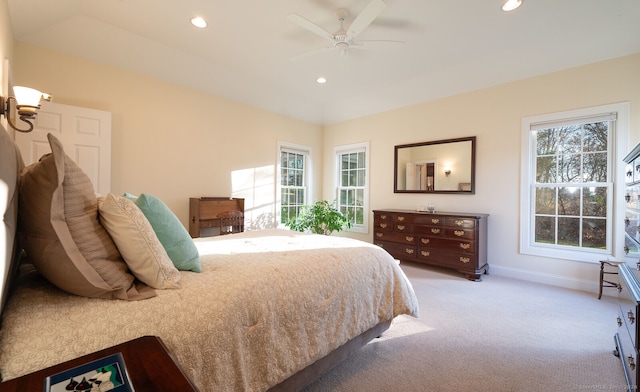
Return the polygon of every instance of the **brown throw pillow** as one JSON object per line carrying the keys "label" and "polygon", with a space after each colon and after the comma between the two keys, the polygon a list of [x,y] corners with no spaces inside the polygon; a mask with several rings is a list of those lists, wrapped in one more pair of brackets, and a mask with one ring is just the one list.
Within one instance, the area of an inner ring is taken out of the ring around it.
{"label": "brown throw pillow", "polygon": [[155,291],[141,283],[137,282],[126,266],[110,236],[99,222],[97,200],[90,179],[64,152],[62,144],[50,133],[48,137],[52,152],[42,157],[40,161],[26,168],[22,173],[20,187],[19,220],[20,238],[30,260],[44,277],[62,290],[81,296],[133,300],[145,299],[155,295]]}

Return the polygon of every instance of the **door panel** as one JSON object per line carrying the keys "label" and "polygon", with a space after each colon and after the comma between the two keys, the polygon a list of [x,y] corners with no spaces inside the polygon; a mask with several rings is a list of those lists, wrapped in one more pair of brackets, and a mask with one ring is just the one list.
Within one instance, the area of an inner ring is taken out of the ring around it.
{"label": "door panel", "polygon": [[110,190],[111,126],[111,113],[98,110],[53,103],[43,102],[36,118],[34,130],[29,133],[22,133],[16,132],[16,142],[19,147],[26,165],[38,161],[41,156],[51,152],[46,135],[51,133],[60,140],[64,147],[65,152],[90,178],[97,194],[106,195]]}

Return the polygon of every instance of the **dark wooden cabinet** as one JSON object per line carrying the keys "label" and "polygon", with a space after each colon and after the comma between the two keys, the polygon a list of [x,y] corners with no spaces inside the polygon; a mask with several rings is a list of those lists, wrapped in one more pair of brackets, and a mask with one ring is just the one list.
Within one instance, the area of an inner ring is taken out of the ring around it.
{"label": "dark wooden cabinet", "polygon": [[640,310],[640,264],[639,260],[640,254],[640,144],[637,144],[623,160],[626,164],[625,173],[625,184],[626,188],[624,196],[625,208],[625,217],[624,221],[625,237],[624,248],[626,263],[618,264],[618,315],[616,321],[618,329],[614,336],[615,346],[614,354],[620,356],[629,390],[636,390],[640,382],[637,369],[638,363],[638,340],[640,336],[640,326],[637,318]]}
{"label": "dark wooden cabinet", "polygon": [[374,243],[382,247],[397,259],[417,262],[455,269],[465,275],[471,280],[480,281],[482,274],[488,273],[487,250],[487,214],[417,212],[408,210],[374,210]]}
{"label": "dark wooden cabinet", "polygon": [[189,203],[189,233],[193,239],[202,236],[221,235],[242,232],[244,231],[244,199],[240,198],[216,197],[203,197],[199,198],[190,198]]}
{"label": "dark wooden cabinet", "polygon": [[640,329],[637,317],[638,317],[640,300],[640,286],[639,282],[640,272],[640,264],[633,268],[623,263],[618,266],[619,285],[618,288],[618,302],[619,306],[617,320],[618,330],[614,337],[616,347],[614,351],[615,356],[620,356],[629,390],[636,390],[639,383],[637,367],[638,365],[638,341]]}

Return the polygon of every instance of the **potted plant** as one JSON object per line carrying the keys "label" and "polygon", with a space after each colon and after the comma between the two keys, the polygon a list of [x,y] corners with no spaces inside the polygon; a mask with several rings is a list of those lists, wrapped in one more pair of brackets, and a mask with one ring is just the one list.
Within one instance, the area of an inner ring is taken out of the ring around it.
{"label": "potted plant", "polygon": [[309,231],[316,234],[330,235],[334,231],[339,231],[351,227],[351,223],[348,217],[335,208],[334,204],[330,203],[326,200],[318,201],[311,205],[302,207],[297,217],[285,223],[285,225],[293,230],[302,232]]}

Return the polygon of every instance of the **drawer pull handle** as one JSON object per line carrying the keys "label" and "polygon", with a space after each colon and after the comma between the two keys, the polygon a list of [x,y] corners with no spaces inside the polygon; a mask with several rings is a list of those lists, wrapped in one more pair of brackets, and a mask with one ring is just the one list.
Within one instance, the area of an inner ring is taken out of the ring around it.
{"label": "drawer pull handle", "polygon": [[455,223],[458,226],[462,226],[464,223],[464,221],[460,220],[456,220]]}
{"label": "drawer pull handle", "polygon": [[406,236],[405,239],[408,242],[413,242],[414,238],[415,237],[410,236]]}
{"label": "drawer pull handle", "polygon": [[440,229],[438,228],[433,228],[432,227],[431,232],[435,234],[439,234],[440,233]]}
{"label": "drawer pull handle", "polygon": [[408,254],[413,254],[414,252],[414,250],[410,248],[406,248],[405,251]]}
{"label": "drawer pull handle", "polygon": [[382,238],[384,235],[384,233],[378,232],[377,231],[376,235],[378,238]]}
{"label": "drawer pull handle", "polygon": [[635,316],[633,312],[631,311],[629,311],[627,315],[630,322],[632,325],[635,321]]}
{"label": "drawer pull handle", "polygon": [[468,257],[460,257],[460,261],[463,263],[465,263],[465,264],[470,262],[470,258]]}
{"label": "drawer pull handle", "polygon": [[398,215],[397,220],[401,222],[405,220],[405,217],[403,216],[399,216]]}
{"label": "drawer pull handle", "polygon": [[471,245],[467,243],[460,243],[460,248],[466,250],[470,249],[470,247]]}
{"label": "drawer pull handle", "polygon": [[454,233],[455,235],[460,237],[463,236],[464,236],[465,232],[462,230],[455,230]]}
{"label": "drawer pull handle", "polygon": [[421,251],[422,256],[428,257],[430,254],[430,252],[428,251],[423,251],[425,250]]}
{"label": "drawer pull handle", "polygon": [[384,229],[385,228],[387,228],[387,224],[386,223],[382,223],[381,222],[380,227]]}
{"label": "drawer pull handle", "polygon": [[617,317],[617,323],[620,328],[623,324],[622,319],[619,317]]}
{"label": "drawer pull handle", "polygon": [[405,230],[406,226],[402,225],[399,225],[397,226],[398,230],[402,231]]}
{"label": "drawer pull handle", "polygon": [[421,238],[421,242],[424,244],[428,244],[430,243],[430,239],[428,238]]}
{"label": "drawer pull handle", "polygon": [[634,370],[636,366],[635,364],[634,357],[632,356],[628,356],[627,361],[628,359],[629,368],[632,370]]}
{"label": "drawer pull handle", "polygon": [[617,287],[618,293],[621,293],[623,289],[623,288],[621,284],[618,284]]}
{"label": "drawer pull handle", "polygon": [[431,220],[433,224],[439,224],[440,220],[441,219],[432,218]]}

